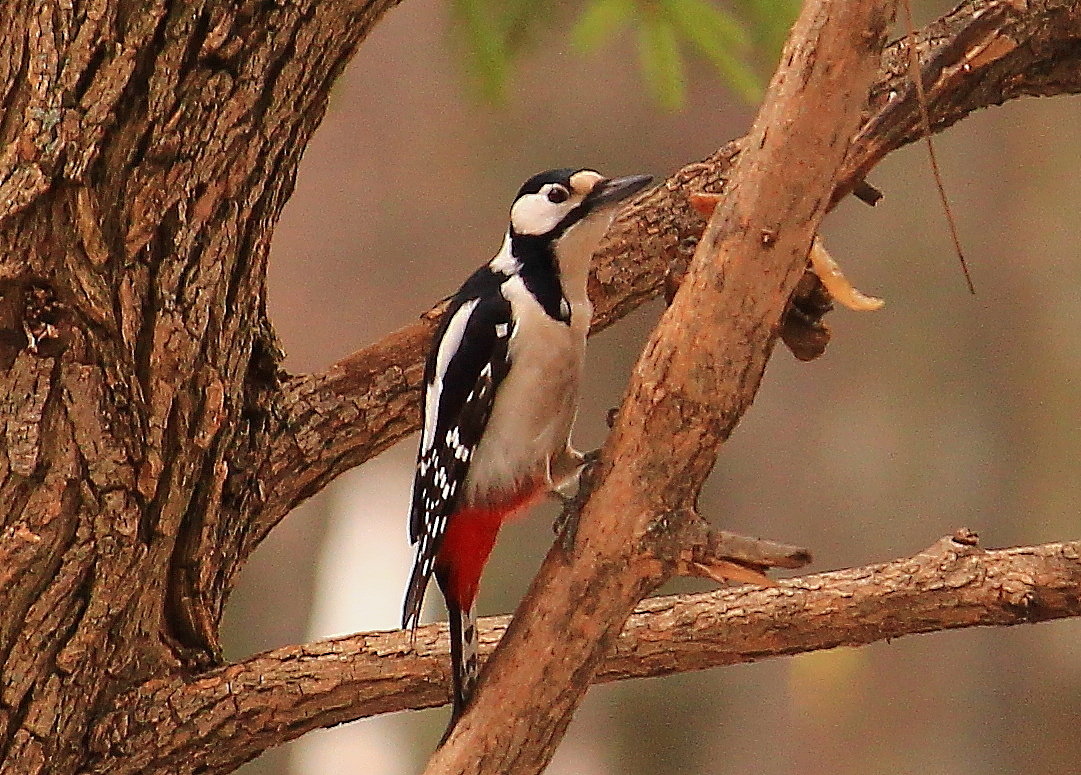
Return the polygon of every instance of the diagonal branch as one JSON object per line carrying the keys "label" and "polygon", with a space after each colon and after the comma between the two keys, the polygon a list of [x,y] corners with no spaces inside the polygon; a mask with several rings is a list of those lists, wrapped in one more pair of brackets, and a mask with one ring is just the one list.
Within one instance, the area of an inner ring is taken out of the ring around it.
{"label": "diagonal branch", "polygon": [[[774,588],[739,587],[701,594],[649,598],[637,608],[593,679],[598,683],[696,670],[842,646],[857,646],[912,634],[978,626],[1023,624],[1081,615],[1081,541],[983,552],[963,535],[943,539],[918,555],[885,563],[783,580]],[[150,775],[175,771],[179,764],[209,774],[224,772],[264,750],[315,729],[378,714],[443,705],[448,699],[446,626],[431,625],[418,629],[415,651],[404,631],[366,633],[269,651],[189,680],[179,678],[151,681],[117,702],[118,710],[98,733],[93,744],[103,755],[95,770],[120,775]],[[483,618],[481,625],[481,655],[489,655],[508,627],[509,616]],[[126,738],[123,730],[140,730]]]}
{"label": "diagonal branch", "polygon": [[446,741],[429,762],[426,773],[539,773],[548,763],[600,663],[639,600],[674,572],[657,554],[670,540],[666,517],[694,503],[720,447],[755,396],[789,297],[805,270],[808,250],[825,213],[875,74],[894,9],[893,0],[806,0],[782,53],[781,62],[733,171],[725,200],[714,211],[679,290],[654,331],[634,369],[623,404],[597,466],[596,485],[582,510],[576,549],[569,557],[556,546],[549,554],[481,678],[475,695]]}
{"label": "diagonal branch", "polygon": [[[265,499],[255,533],[266,534],[289,510],[343,472],[371,458],[418,427],[421,362],[434,326],[431,312],[421,320],[340,361],[325,372],[291,378],[280,395],[280,419],[258,476]],[[917,33],[933,129],[940,132],[976,110],[1022,96],[1046,96],[1081,93],[1081,1],[1046,0],[1019,4],[1005,0],[970,0]],[[702,190],[723,191],[745,139],[727,144],[706,160],[684,166],[661,186],[635,199],[616,222],[596,258],[591,293],[596,305],[594,329],[600,330],[660,293],[669,267],[685,264],[702,231],[703,222],[686,203],[686,193]],[[837,179],[834,200],[850,190],[884,155],[915,140],[920,122],[913,89],[908,88],[903,40],[887,47],[871,93],[868,116]]]}

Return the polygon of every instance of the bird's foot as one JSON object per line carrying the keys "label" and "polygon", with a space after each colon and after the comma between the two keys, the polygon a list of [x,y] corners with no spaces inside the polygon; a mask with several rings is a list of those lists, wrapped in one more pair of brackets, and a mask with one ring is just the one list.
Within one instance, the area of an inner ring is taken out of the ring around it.
{"label": "bird's foot", "polygon": [[600,450],[594,450],[581,455],[582,464],[576,477],[579,485],[577,491],[573,496],[558,489],[553,490],[553,494],[562,501],[563,508],[552,525],[565,554],[569,556],[573,553],[575,545],[581,509],[592,490],[594,469],[600,455]]}

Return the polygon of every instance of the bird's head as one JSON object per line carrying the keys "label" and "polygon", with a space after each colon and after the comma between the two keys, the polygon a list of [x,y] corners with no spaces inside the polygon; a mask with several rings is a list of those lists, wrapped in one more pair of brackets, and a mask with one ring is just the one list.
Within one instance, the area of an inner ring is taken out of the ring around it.
{"label": "bird's head", "polygon": [[509,234],[505,245],[513,255],[505,260],[497,256],[492,268],[531,265],[531,259],[556,270],[565,295],[573,302],[585,300],[586,281],[590,260],[621,204],[651,183],[651,176],[639,175],[610,179],[593,170],[565,168],[540,173],[527,180],[520,189],[511,208]]}
{"label": "bird's head", "polygon": [[602,222],[606,228],[622,202],[645,187],[653,179],[649,175],[640,175],[609,179],[594,170],[565,168],[547,171],[535,175],[525,182],[516,196],[511,209],[511,230],[513,235],[541,237],[557,240],[583,222]]}

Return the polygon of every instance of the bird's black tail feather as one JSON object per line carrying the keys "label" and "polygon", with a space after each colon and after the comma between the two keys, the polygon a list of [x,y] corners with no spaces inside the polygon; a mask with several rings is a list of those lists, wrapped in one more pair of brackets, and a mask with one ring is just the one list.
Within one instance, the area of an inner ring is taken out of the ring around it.
{"label": "bird's black tail feather", "polygon": [[418,626],[426,588],[430,577],[430,569],[426,574],[422,559],[419,555],[412,570],[403,607],[402,629],[410,629],[414,638],[417,626]]}
{"label": "bird's black tail feather", "polygon": [[471,606],[468,610],[464,611],[453,605],[448,605],[451,656],[453,670],[453,707],[451,719],[443,738],[445,741],[471,698],[478,675],[478,638],[475,608]]}

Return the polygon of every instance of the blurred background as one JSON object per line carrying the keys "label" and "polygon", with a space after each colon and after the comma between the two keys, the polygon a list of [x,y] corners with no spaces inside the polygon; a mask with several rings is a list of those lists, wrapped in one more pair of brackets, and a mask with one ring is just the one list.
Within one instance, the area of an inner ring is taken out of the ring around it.
{"label": "blurred background", "polygon": [[[870,178],[887,194],[876,209],[848,201],[826,220],[827,244],[859,288],[888,300],[880,313],[833,312],[834,340],[823,359],[802,365],[779,346],[756,402],[722,451],[700,507],[720,527],[813,547],[816,571],[880,561],[917,552],[961,525],[977,530],[987,548],[1079,538],[1081,427],[1081,295],[1078,291],[1081,110],[1076,99],[1019,101],[973,116],[937,139],[945,179],[979,295],[969,296],[950,244],[923,146],[891,155]],[[661,26],[646,31],[600,19],[583,25],[579,3],[551,4],[547,19],[512,39],[514,58],[476,22],[477,2],[406,0],[378,25],[336,87],[276,234],[270,272],[270,310],[293,373],[317,370],[411,321],[496,251],[511,197],[522,180],[540,169],[581,164],[615,175],[646,172],[662,177],[746,131],[753,116],[754,73],[770,71],[771,37],[788,22],[792,3],[760,0],[742,61],[730,62]],[[697,673],[597,687],[591,691],[548,772],[560,775],[789,775],[1069,775],[1081,760],[1081,620],[1044,625],[944,633]],[[362,630],[396,628],[410,561],[405,519],[416,441],[413,437],[338,481],[286,519],[252,558],[227,610],[227,656],[235,658],[291,642]],[[400,775],[419,772],[446,724],[446,708],[376,718],[310,734],[245,766],[243,775]],[[590,341],[588,380],[575,440],[585,450],[603,443],[605,411],[619,402],[628,373],[661,307],[655,302]],[[552,540],[550,507],[506,529],[484,579],[481,614],[511,612]],[[947,4],[926,2],[917,7],[917,25],[947,10]],[[672,43],[688,52],[683,73],[671,66]],[[427,617],[443,616],[438,595],[433,595]],[[665,592],[706,588],[684,581]]]}

